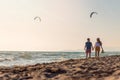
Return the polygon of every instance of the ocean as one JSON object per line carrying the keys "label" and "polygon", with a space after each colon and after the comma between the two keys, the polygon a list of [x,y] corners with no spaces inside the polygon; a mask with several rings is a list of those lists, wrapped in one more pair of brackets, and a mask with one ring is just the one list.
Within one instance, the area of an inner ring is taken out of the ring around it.
{"label": "ocean", "polygon": [[[1,68],[3,66],[10,67],[17,66],[32,65],[39,63],[44,63],[57,62],[66,60],[71,59],[80,59],[85,58],[85,53],[83,52],[59,52],[61,51],[55,52],[50,52],[34,51],[0,51],[0,64]],[[106,52],[104,53],[100,53],[100,56],[105,56],[116,55],[120,55],[120,52]],[[92,57],[94,57],[94,51],[92,54]]]}

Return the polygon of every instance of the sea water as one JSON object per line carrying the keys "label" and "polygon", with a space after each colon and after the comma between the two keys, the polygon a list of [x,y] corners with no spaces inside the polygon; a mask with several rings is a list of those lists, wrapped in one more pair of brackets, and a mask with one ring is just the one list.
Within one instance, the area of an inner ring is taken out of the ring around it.
{"label": "sea water", "polygon": [[[71,59],[80,59],[85,58],[85,53],[83,52],[59,52],[61,51],[55,52],[50,52],[34,51],[0,51],[0,66],[7,66],[9,67],[16,66],[31,65],[39,63],[44,63],[57,62],[66,60]],[[104,53],[100,53],[100,56],[105,56],[116,55],[120,55],[120,52],[106,52]],[[92,54],[92,57],[94,57],[94,51]]]}

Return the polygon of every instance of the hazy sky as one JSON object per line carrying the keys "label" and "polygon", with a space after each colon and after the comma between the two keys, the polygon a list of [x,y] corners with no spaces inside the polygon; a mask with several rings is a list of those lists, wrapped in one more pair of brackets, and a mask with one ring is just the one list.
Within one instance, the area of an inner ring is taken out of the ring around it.
{"label": "hazy sky", "polygon": [[[91,40],[94,44],[96,40],[97,37],[100,37],[102,42],[103,42],[103,47],[107,50],[119,50],[120,48],[120,36],[119,38],[120,32],[120,4],[119,6],[120,0],[0,0],[0,50],[41,50],[71,50],[82,50],[84,49],[84,45],[87,37],[91,38]],[[90,20],[89,16],[92,11],[98,12],[98,15],[94,15]],[[40,22],[34,20],[35,15],[36,16],[40,16],[42,21]]]}

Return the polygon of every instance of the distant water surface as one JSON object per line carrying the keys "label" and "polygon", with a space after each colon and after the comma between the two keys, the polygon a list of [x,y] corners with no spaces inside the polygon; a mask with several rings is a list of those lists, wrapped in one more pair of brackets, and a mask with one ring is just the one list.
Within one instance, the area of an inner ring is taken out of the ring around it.
{"label": "distant water surface", "polygon": [[[78,59],[85,58],[85,53],[83,52],[46,52],[36,51],[38,52],[32,51],[1,51],[0,54],[0,66],[7,66],[11,67],[15,65],[19,66],[26,65],[30,65],[38,63],[44,63],[57,62],[66,60],[71,59]],[[120,52],[104,52],[106,53],[101,53],[100,56],[105,56],[116,55],[120,55]],[[92,57],[94,57],[94,51],[92,54]]]}

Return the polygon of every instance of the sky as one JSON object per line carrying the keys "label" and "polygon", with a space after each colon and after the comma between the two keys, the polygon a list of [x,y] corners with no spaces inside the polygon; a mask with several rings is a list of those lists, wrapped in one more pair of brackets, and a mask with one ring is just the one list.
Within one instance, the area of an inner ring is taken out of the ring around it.
{"label": "sky", "polygon": [[[101,40],[103,44],[104,49],[110,51],[120,51],[120,36],[119,38],[120,30],[120,25],[119,20],[120,22],[120,15],[119,17],[120,11],[120,0],[0,0],[0,50],[21,51],[77,51],[75,50],[82,51],[84,48],[84,46],[87,38],[89,37],[94,45],[96,41],[96,39],[98,36]],[[91,12],[93,12],[94,11],[98,13],[98,14],[93,15],[92,19],[89,16]],[[35,17],[38,16],[41,18],[41,22],[34,20],[34,16]]]}

